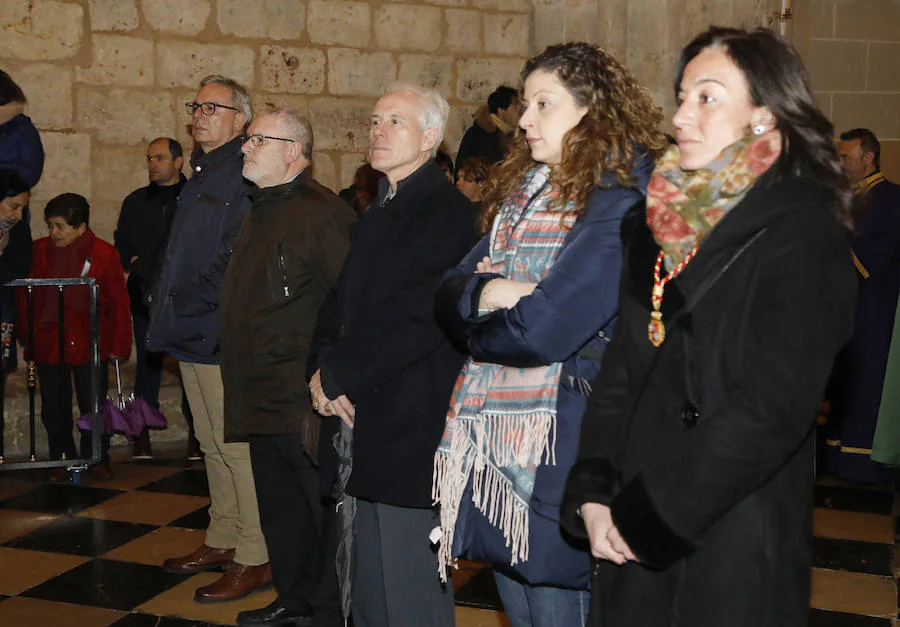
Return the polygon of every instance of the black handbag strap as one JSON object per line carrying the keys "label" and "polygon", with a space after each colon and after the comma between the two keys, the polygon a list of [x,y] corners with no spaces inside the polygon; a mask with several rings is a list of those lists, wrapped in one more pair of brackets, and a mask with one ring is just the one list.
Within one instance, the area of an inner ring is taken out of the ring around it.
{"label": "black handbag strap", "polygon": [[[766,231],[768,227],[764,227],[743,244],[718,270],[706,278],[688,298],[682,308],[673,316],[668,325],[670,329],[682,318],[691,311],[708,291],[727,271]],[[641,398],[662,354],[670,342],[664,342],[662,346],[657,350],[639,388],[636,398]],[[688,395],[692,402],[696,399],[690,374],[691,369],[690,352],[690,339],[689,334],[685,334],[684,341],[686,377]],[[638,404],[634,403],[631,408],[629,417],[621,443],[616,454],[615,461],[619,460],[629,436],[635,412]]]}
{"label": "black handbag strap", "polygon": [[[733,264],[738,259],[766,232],[768,227],[764,227],[743,244],[717,271],[705,279],[689,297],[684,306],[674,317],[670,325],[674,325],[678,320],[691,311],[708,291],[727,271]],[[689,334],[684,334],[683,342],[685,358],[685,379],[689,401],[696,407],[699,407],[693,383],[692,339]]]}
{"label": "black handbag strap", "polygon": [[691,311],[714,284],[724,275],[737,259],[741,257],[766,231],[768,227],[765,227],[757,232],[736,251],[716,272],[705,279],[692,294],[690,294],[684,305],[676,314],[670,323],[671,326],[684,315]]}

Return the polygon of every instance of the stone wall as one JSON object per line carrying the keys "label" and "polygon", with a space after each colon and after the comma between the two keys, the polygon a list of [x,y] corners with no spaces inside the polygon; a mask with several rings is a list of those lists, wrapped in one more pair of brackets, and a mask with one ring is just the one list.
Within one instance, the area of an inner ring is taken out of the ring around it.
{"label": "stone wall", "polygon": [[900,0],[794,0],[795,17],[792,26],[793,41],[806,62],[816,94],[824,111],[831,117],[837,134],[855,127],[867,127],[875,132],[882,144],[882,169],[895,181],[900,180]]}
{"label": "stone wall", "polygon": [[[82,193],[92,201],[92,226],[101,237],[111,239],[122,198],[132,190],[147,183],[142,153],[149,139],[170,134],[190,146],[183,103],[193,99],[198,79],[212,72],[233,76],[251,88],[255,105],[266,103],[288,104],[310,114],[316,137],[314,169],[318,179],[335,190],[347,185],[368,147],[368,117],[376,98],[396,79],[436,87],[453,105],[446,143],[453,153],[476,107],[501,82],[515,83],[522,62],[533,50],[531,0],[412,0],[408,2],[333,0],[121,0],[0,0],[0,64],[23,88],[29,100],[28,112],[41,132],[47,155],[45,174],[34,193],[33,206],[38,216],[47,199],[66,190]],[[39,220],[34,231],[43,234]]]}
{"label": "stone wall", "polygon": [[538,49],[558,41],[586,40],[602,45],[624,63],[653,94],[656,102],[663,107],[666,117],[666,131],[671,130],[670,117],[674,113],[673,74],[680,51],[693,37],[712,25],[750,27],[768,24],[768,17],[781,9],[779,0],[534,0],[535,45]]}

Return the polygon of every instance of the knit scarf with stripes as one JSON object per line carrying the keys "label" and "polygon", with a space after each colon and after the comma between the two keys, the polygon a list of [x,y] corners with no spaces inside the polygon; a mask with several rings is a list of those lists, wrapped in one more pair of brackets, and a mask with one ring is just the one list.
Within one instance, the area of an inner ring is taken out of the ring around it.
{"label": "knit scarf with stripes", "polygon": [[[555,464],[555,447],[557,398],[562,364],[525,368],[478,362],[469,357],[458,378],[452,394],[444,435],[435,456],[433,496],[440,503],[442,540],[439,549],[439,570],[445,578],[444,564],[453,564],[453,538],[462,497],[471,479],[473,503],[481,514],[502,531],[514,565],[528,559],[529,505],[538,466],[542,464]],[[575,219],[574,207],[566,203],[548,207],[555,194],[549,182],[550,166],[543,164],[528,171],[522,184],[500,208],[492,229],[490,251],[492,271],[514,281],[539,283],[554,264]]]}

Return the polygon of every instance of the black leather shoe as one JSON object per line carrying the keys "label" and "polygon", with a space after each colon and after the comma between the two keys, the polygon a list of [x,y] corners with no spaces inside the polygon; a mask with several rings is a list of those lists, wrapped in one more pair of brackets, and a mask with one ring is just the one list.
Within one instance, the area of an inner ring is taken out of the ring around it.
{"label": "black leather shoe", "polygon": [[313,625],[313,618],[312,613],[304,614],[291,610],[283,606],[276,600],[266,607],[255,610],[240,611],[237,616],[237,627],[251,627],[260,625],[288,627],[309,627]]}

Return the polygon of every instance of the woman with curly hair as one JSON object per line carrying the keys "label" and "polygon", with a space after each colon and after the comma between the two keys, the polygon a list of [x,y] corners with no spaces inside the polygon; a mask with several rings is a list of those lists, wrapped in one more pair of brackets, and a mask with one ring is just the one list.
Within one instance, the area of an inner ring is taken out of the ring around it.
{"label": "woman with curly hair", "polygon": [[486,191],[481,226],[486,235],[439,287],[436,310],[448,333],[471,354],[453,391],[445,433],[436,455],[434,492],[441,505],[442,539],[439,552],[442,567],[460,556],[492,563],[503,604],[514,627],[583,626],[587,612],[590,554],[561,535],[559,508],[566,474],[575,460],[582,412],[618,315],[617,286],[622,263],[619,236],[620,221],[626,210],[642,199],[655,156],[667,143],[657,128],[662,115],[630,73],[602,49],[585,43],[554,45],[527,61],[521,74],[523,112],[510,154],[496,166]]}
{"label": "woman with curly hair", "polygon": [[622,221],[624,260],[617,332],[608,349],[584,418],[578,459],[568,478],[562,511],[565,529],[588,538],[596,563],[589,624],[604,627],[793,627],[807,624],[810,587],[814,428],[820,400],[835,357],[852,332],[856,279],[846,227],[848,189],[833,142],[832,125],[816,106],[800,56],[783,37],[767,29],[745,30],[713,27],[683,49],[673,85],[679,106],[673,118],[678,143],[657,161],[645,204],[637,205]]}

